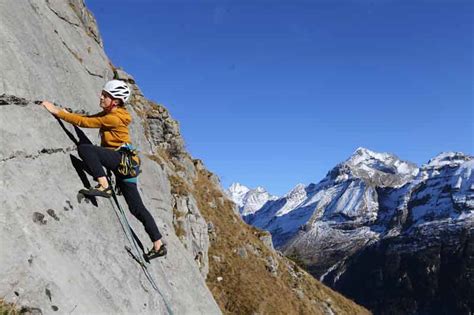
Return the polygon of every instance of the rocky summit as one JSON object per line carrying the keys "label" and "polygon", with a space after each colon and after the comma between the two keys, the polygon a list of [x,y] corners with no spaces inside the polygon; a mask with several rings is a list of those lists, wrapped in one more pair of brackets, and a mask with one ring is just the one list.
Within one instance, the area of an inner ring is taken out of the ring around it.
{"label": "rocky summit", "polygon": [[414,314],[468,314],[474,310],[472,295],[474,291],[474,279],[472,271],[474,267],[474,160],[472,156],[457,152],[441,153],[419,168],[415,164],[401,160],[392,154],[375,152],[360,147],[344,162],[333,168],[321,182],[303,187],[299,185],[286,196],[267,203],[252,214],[244,217],[245,221],[260,228],[270,231],[275,245],[301,264],[316,277],[379,314],[405,313]]}

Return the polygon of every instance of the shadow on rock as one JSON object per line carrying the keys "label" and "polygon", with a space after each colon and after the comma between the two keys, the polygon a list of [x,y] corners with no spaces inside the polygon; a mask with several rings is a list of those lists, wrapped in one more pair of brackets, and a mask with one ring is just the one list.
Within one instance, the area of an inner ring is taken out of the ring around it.
{"label": "shadow on rock", "polygon": [[[58,123],[69,138],[74,144],[78,146],[82,144],[92,144],[92,143],[82,130],[78,126],[73,126],[74,130],[76,134],[77,138],[66,128],[63,122],[58,118],[56,118]],[[72,155],[70,155],[71,162],[77,173],[82,183],[85,188],[89,188],[92,186],[90,183],[86,173],[89,173],[87,167],[83,161],[76,157]],[[96,208],[98,205],[96,198],[92,196],[85,196],[78,192],[77,199],[80,204],[83,199],[91,202]]]}

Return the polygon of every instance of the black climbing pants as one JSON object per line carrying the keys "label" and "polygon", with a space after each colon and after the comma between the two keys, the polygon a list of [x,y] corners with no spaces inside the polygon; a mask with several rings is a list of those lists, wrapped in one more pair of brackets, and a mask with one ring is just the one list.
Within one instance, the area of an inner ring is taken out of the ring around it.
{"label": "black climbing pants", "polygon": [[121,158],[121,154],[114,150],[96,146],[91,144],[80,144],[78,147],[78,152],[86,166],[86,171],[95,178],[106,176],[106,174],[103,168],[104,167],[113,171],[116,176],[117,183],[125,199],[130,211],[143,225],[152,242],[159,240],[162,236],[159,231],[155,221],[149,211],[145,207],[141,198],[137,187],[137,183],[121,181],[116,171],[120,163]]}

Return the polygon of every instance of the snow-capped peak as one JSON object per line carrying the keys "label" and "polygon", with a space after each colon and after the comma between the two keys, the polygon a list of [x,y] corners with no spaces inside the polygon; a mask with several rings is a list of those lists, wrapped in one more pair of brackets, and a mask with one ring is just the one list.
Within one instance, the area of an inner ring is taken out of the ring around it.
{"label": "snow-capped peak", "polygon": [[365,148],[359,147],[347,160],[339,164],[329,172],[327,177],[324,181],[328,183],[334,182],[338,183],[346,181],[352,178],[357,178],[362,179],[382,187],[388,186],[393,187],[403,185],[408,181],[416,176],[419,172],[418,166],[412,163],[400,160],[397,156],[387,153],[378,153]]}
{"label": "snow-capped peak", "polygon": [[472,160],[474,157],[465,154],[460,152],[442,152],[433,158],[429,160],[430,161],[426,164],[422,166],[425,168],[433,168],[442,167],[446,165],[458,165],[470,160]]}
{"label": "snow-capped peak", "polygon": [[358,148],[346,162],[349,166],[358,168],[362,169],[366,171],[372,170],[392,174],[396,174],[414,176],[418,175],[418,168],[415,164],[401,160],[396,156],[392,154],[388,153],[378,153],[362,147]]}
{"label": "snow-capped peak", "polygon": [[383,160],[387,158],[392,155],[385,153],[378,153],[362,147],[358,147],[354,152],[349,159],[349,160],[353,159],[357,160],[364,160],[374,158],[381,160]]}
{"label": "snow-capped peak", "polygon": [[245,193],[249,191],[250,189],[247,187],[237,182],[234,182],[229,188],[228,190],[237,193]]}
{"label": "snow-capped peak", "polygon": [[265,188],[261,187],[263,186],[259,186],[255,188],[255,191],[261,193],[266,192]]}
{"label": "snow-capped peak", "polygon": [[251,190],[249,188],[237,182],[235,182],[225,191],[226,195],[240,207],[243,207],[244,203],[244,199],[245,195]]}
{"label": "snow-capped peak", "polygon": [[286,202],[284,206],[276,213],[276,216],[281,216],[290,212],[296,208],[299,205],[306,200],[307,196],[306,186],[304,184],[300,183],[295,186],[291,191],[284,196],[286,198]]}
{"label": "snow-capped peak", "polygon": [[299,195],[301,195],[302,192],[305,192],[305,185],[301,183],[300,183],[296,185],[291,191],[287,193],[284,197],[289,198],[295,197]]}
{"label": "snow-capped peak", "polygon": [[390,164],[394,160],[400,160],[396,156],[388,153],[378,153],[365,148],[359,147],[350,157],[345,163],[354,166],[361,166],[359,165],[373,166],[375,161]]}
{"label": "snow-capped peak", "polygon": [[266,189],[259,185],[256,189],[251,189],[245,186],[238,183],[233,183],[226,192],[230,199],[239,206],[241,215],[245,216],[253,213],[260,209],[266,202],[270,200],[275,200],[279,198],[272,195],[267,192]]}

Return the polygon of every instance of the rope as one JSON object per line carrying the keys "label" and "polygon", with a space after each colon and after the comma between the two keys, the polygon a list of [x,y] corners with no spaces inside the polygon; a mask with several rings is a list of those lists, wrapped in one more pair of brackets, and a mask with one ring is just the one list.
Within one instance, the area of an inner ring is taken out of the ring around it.
{"label": "rope", "polygon": [[[157,291],[163,300],[167,310],[169,314],[173,315],[173,312],[167,301],[164,296],[159,289],[155,282],[146,265],[142,255],[140,253],[140,248],[144,255],[145,251],[143,245],[136,234],[131,227],[121,206],[116,195],[114,190],[113,190],[112,196],[118,209],[118,211],[114,205],[114,201],[110,200],[115,213],[118,218],[122,228],[129,242],[132,246],[135,253],[129,247],[125,246],[127,252],[131,255],[133,259],[139,263],[143,270],[146,277],[155,291]],[[108,176],[109,184],[111,184],[111,180]]]}

